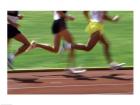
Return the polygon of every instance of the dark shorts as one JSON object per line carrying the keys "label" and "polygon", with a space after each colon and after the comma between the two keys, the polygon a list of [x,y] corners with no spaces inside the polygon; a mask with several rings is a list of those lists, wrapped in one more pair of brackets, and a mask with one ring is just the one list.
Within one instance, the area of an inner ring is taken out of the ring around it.
{"label": "dark shorts", "polygon": [[12,38],[21,33],[18,29],[13,26],[9,24],[8,24],[7,28],[9,29],[7,31],[8,39]]}
{"label": "dark shorts", "polygon": [[66,24],[64,19],[57,19],[59,20],[55,20],[53,23],[52,28],[52,33],[55,34],[56,34],[67,28]]}

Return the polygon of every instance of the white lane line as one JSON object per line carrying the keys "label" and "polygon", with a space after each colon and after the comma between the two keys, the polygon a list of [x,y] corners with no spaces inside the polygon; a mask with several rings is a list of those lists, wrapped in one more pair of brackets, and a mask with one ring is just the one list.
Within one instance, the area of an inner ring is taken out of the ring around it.
{"label": "white lane line", "polygon": [[57,82],[53,81],[55,82],[50,82],[50,84],[62,84],[64,82],[55,81]]}
{"label": "white lane line", "polygon": [[124,83],[126,84],[122,83],[120,84],[88,84],[74,85],[61,85],[57,86],[59,85],[55,86],[44,86],[30,87],[22,87],[12,88],[8,88],[8,90],[14,90],[27,89],[35,89],[40,88],[38,89],[49,88],[56,88],[69,87],[83,87],[96,86],[125,86],[134,84],[132,83]]}
{"label": "white lane line", "polygon": [[119,92],[115,93],[98,93],[99,96],[99,94],[106,95],[122,95],[120,94],[126,95],[124,94],[129,95],[133,95],[133,92],[129,91],[131,92],[127,92],[117,93]]}

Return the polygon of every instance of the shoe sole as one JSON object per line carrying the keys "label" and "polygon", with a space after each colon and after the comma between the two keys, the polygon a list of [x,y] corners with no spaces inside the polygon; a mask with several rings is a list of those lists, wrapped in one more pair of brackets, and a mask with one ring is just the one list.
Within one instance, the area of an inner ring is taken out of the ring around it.
{"label": "shoe sole", "polygon": [[121,63],[116,66],[114,67],[111,67],[111,69],[116,70],[120,69],[122,66],[126,64],[127,63]]}
{"label": "shoe sole", "polygon": [[80,74],[86,72],[86,69],[81,69],[83,70],[72,70],[71,72],[75,74]]}

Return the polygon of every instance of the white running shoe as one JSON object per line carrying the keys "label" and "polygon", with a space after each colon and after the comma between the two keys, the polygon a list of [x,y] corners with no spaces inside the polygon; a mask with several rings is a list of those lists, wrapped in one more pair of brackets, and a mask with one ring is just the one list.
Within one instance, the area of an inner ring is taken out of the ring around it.
{"label": "white running shoe", "polygon": [[67,49],[71,49],[71,43],[64,41],[62,45],[63,45],[63,47]]}
{"label": "white running shoe", "polygon": [[13,69],[13,68],[12,64],[8,61],[8,69]]}
{"label": "white running shoe", "polygon": [[68,69],[71,73],[76,74],[80,74],[86,72],[86,69],[83,69],[79,67],[80,68],[70,68]]}
{"label": "white running shoe", "polygon": [[36,43],[33,39],[33,41],[31,41],[30,45],[26,50],[25,52],[27,52],[35,48],[36,47]]}
{"label": "white running shoe", "polygon": [[121,68],[123,68],[121,67],[127,63],[121,63],[113,62],[111,63],[110,64],[110,68],[113,70],[117,70]]}
{"label": "white running shoe", "polygon": [[12,65],[12,63],[15,57],[15,55],[11,53],[9,53],[8,56],[8,63],[9,61]]}
{"label": "white running shoe", "polygon": [[15,55],[11,53],[9,53],[8,56],[8,68],[13,69],[12,65],[13,63],[13,61],[15,57]]}

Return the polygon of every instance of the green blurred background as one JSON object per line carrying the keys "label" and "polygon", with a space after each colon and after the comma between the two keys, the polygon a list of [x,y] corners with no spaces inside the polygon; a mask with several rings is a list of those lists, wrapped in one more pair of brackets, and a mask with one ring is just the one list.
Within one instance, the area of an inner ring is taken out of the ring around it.
{"label": "green blurred background", "polygon": [[[119,22],[115,23],[110,22],[106,21],[105,24],[105,35],[106,37],[109,41],[111,45],[110,51],[111,51],[113,59],[118,62],[124,62],[127,64],[124,66],[133,66],[133,12],[131,11],[109,11],[109,15],[114,16],[114,15],[118,15],[121,17]],[[25,36],[31,41],[34,40],[38,42],[39,43],[46,43],[54,45],[53,44],[53,35],[51,32],[51,27],[53,20],[53,12],[51,11],[22,11],[19,13],[24,16],[23,20],[20,20],[19,22],[21,26],[20,29]],[[60,54],[57,54],[37,48],[38,49],[34,49],[27,53],[25,53],[19,56],[14,60],[13,65],[15,69],[24,68],[28,69],[39,68],[65,68],[67,64],[67,56],[68,52],[64,52]],[[77,66],[90,67],[108,67],[108,65],[104,55],[102,47],[100,43],[98,43],[94,49],[93,49],[89,52],[80,51],[76,50],[76,64]],[[68,13],[76,18],[75,21],[72,21],[68,22],[69,31],[71,32],[74,38],[76,43],[81,43],[86,44],[88,40],[89,34],[84,31],[87,24],[87,22],[81,11],[70,11]],[[19,46],[21,46],[22,45],[18,42],[14,40],[13,39],[11,44],[10,45],[10,49],[9,47],[8,52],[15,52]]]}

